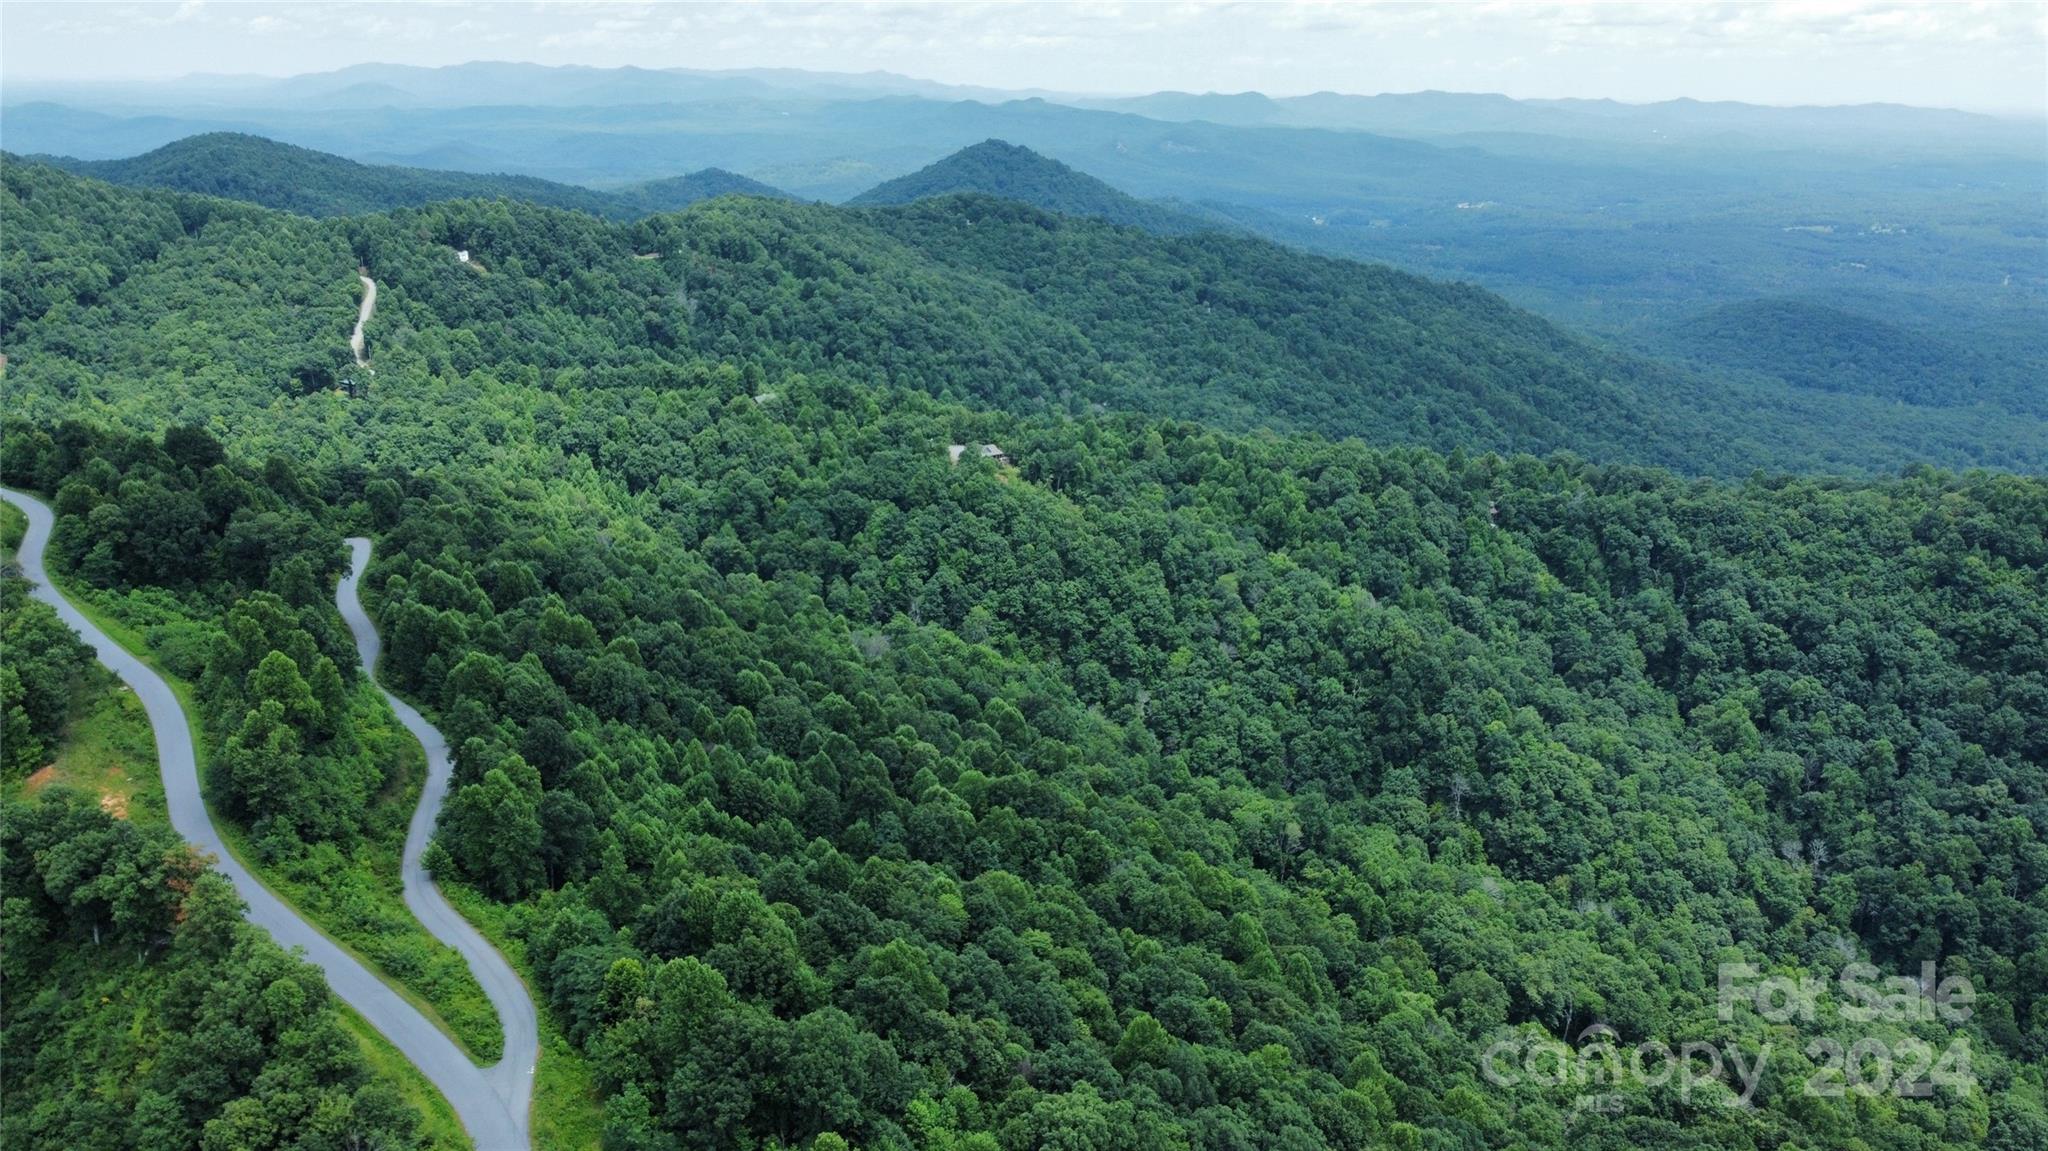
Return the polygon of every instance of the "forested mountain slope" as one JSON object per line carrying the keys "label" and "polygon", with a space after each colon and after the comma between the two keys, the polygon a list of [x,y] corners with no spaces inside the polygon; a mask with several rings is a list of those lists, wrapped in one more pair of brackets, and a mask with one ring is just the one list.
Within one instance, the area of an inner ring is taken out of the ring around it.
{"label": "forested mountain slope", "polygon": [[[7,411],[0,479],[55,492],[62,549],[159,643],[198,655],[184,618],[235,613],[323,585],[345,531],[378,538],[364,593],[389,639],[384,670],[459,748],[436,868],[503,901],[552,1017],[595,1069],[613,1147],[1134,1148],[2033,1148],[2048,1139],[2048,483],[1995,473],[1701,480],[1647,467],[1486,453],[1569,432],[1585,450],[1716,463],[1731,416],[1696,406],[1662,439],[1642,377],[1487,296],[1225,237],[1162,238],[973,197],[861,211],[727,199],[629,226],[524,205],[464,203],[329,221],[104,185],[18,164],[5,173]],[[1718,1008],[1721,964],[1829,980],[1852,959],[1910,975],[1931,959],[1978,990],[1968,1021],[1855,1021],[1832,999],[1796,1027]],[[1758,1091],[1693,1078],[1613,1083],[1488,1077],[1487,1051],[1599,1035],[1771,1055]],[[1826,1041],[1971,1055],[1967,1088],[1809,1095]],[[362,264],[383,286],[366,377],[309,359],[343,346]],[[318,836],[317,794],[268,791],[254,772],[244,801]],[[227,444],[226,464],[186,466],[163,430],[189,421]],[[1417,430],[1446,451],[1273,432],[1336,420],[1390,444]],[[947,461],[948,443],[994,443],[1014,462]],[[183,563],[169,580],[138,566],[170,538]],[[1177,404],[1256,431],[1189,423]],[[1274,397],[1313,391],[1313,419]]]}
{"label": "forested mountain slope", "polygon": [[[900,207],[853,210],[746,198],[720,199],[626,225],[514,202],[449,204],[310,227],[234,205],[122,192],[18,163],[7,171],[23,227],[10,247],[0,323],[73,300],[10,352],[21,374],[67,371],[63,326],[175,305],[214,314],[215,321],[140,342],[112,369],[157,385],[119,389],[123,404],[175,405],[170,375],[208,374],[234,358],[260,357],[267,378],[286,392],[332,386],[347,375],[346,330],[330,339],[331,308],[299,308],[252,324],[246,286],[205,283],[248,259],[223,250],[252,229],[294,302],[355,295],[351,270],[361,263],[385,286],[371,345],[413,328],[448,325],[452,363],[470,365],[513,357],[596,372],[641,359],[677,364],[703,354],[740,355],[779,370],[822,371],[1017,411],[1127,408],[1247,429],[1307,430],[1450,450],[1557,451],[1733,475],[1761,466],[1891,470],[1913,461],[2035,468],[2045,459],[2043,422],[1986,409],[1904,410],[1880,399],[1744,387],[1599,348],[1481,291],[1214,232],[1168,238],[980,197],[948,197]],[[181,340],[214,340],[238,331],[247,348],[180,349]],[[83,252],[127,245],[103,258],[115,281],[104,286]],[[69,238],[78,222],[132,216]],[[38,339],[60,354],[34,354]]]}
{"label": "forested mountain slope", "polygon": [[793,199],[789,194],[756,180],[717,168],[707,168],[685,175],[648,181],[618,189],[608,194],[614,206],[611,210],[599,213],[612,218],[630,218],[660,212],[674,211],[700,201],[727,195],[740,195],[774,199]]}
{"label": "forested mountain slope", "polygon": [[[377,162],[508,172],[602,186],[672,175],[677,156],[751,175],[806,197],[843,200],[992,137],[1028,146],[1143,200],[1169,200],[1251,232],[1329,254],[1386,262],[1421,275],[1476,282],[1554,320],[1663,355],[1703,353],[1665,335],[1722,307],[1789,298],[1883,321],[1916,338],[1961,343],[1994,374],[2032,381],[2048,355],[2048,227],[2040,177],[2048,158],[2042,121],[1898,107],[1778,108],[1684,101],[1645,106],[1448,93],[1268,99],[1255,93],[1084,101],[1097,107],[870,81],[859,94],[834,77],[719,77],[497,66],[365,72],[364,91],[344,92],[336,75],[201,89],[171,81],[126,92],[45,91],[85,107],[18,101],[7,106],[7,140],[15,149],[99,158],[127,155],[198,132],[237,129]],[[1902,381],[1918,392],[1948,393],[1939,370],[1912,379],[1890,364],[1863,378],[1858,330],[1828,324],[1800,333],[1831,390],[1873,394]],[[1763,371],[1767,393],[1801,386]],[[1727,366],[1750,372],[1739,345]]]}
{"label": "forested mountain slope", "polygon": [[1090,217],[1168,235],[1184,234],[1204,228],[1205,220],[1167,206],[1138,200],[1093,177],[1023,147],[996,139],[963,149],[913,173],[882,183],[847,202],[854,205],[893,205],[953,194],[979,194],[1023,203],[1063,215]]}
{"label": "forested mountain slope", "polygon": [[524,176],[460,172],[413,167],[360,164],[342,157],[240,133],[216,132],[191,136],[127,159],[89,161],[43,156],[34,159],[115,184],[218,196],[316,217],[363,213],[457,198],[509,198],[620,219],[676,209],[717,195],[738,194],[783,198],[786,194],[761,183],[716,168],[606,192]]}
{"label": "forested mountain slope", "polygon": [[1712,363],[1773,375],[1800,386],[1825,391],[1853,391],[1924,408],[1992,404],[2036,416],[2048,411],[2048,348],[2030,358],[2018,354],[2000,357],[1982,355],[1969,332],[1927,333],[1878,318],[1801,300],[1763,299],[1711,309],[1674,327],[1666,338],[1673,349]]}
{"label": "forested mountain slope", "polygon": [[[1307,249],[1390,263],[1425,275],[1481,283],[1574,329],[1589,329],[1658,358],[1682,358],[1709,375],[1734,374],[1763,406],[1747,423],[1864,424],[1866,416],[1830,394],[1982,411],[1926,418],[1931,429],[1965,423],[1964,438],[1990,439],[2012,415],[2031,425],[2044,411],[2038,382],[2048,365],[2041,302],[2041,204],[2019,190],[2035,185],[2041,161],[1988,145],[1895,151],[1872,136],[1870,156],[1844,144],[1856,130],[1809,154],[1722,141],[1736,151],[1675,147],[1663,135],[1627,148],[1551,136],[1488,136],[1485,147],[1438,147],[1353,133],[1239,129],[1078,112],[1033,101],[926,107],[914,100],[789,109],[775,105],[586,109],[551,130],[551,164],[626,147],[641,173],[650,155],[707,157],[819,192],[818,172],[791,169],[792,154],[828,145],[833,197],[860,190],[881,154],[898,170],[931,160],[933,142],[1002,132],[1164,201],[1141,201],[1043,156],[985,141],[869,192],[898,199],[976,191],[1177,234],[1201,227],[1263,235]],[[464,195],[508,195],[629,220],[729,191],[774,196],[767,186],[715,170],[607,191],[415,168],[373,168],[218,132],[95,171],[169,169],[172,185],[313,212],[357,211]],[[466,109],[459,143],[408,156],[407,162],[475,169],[512,163],[472,153],[473,131],[505,110]],[[10,136],[40,139],[38,113],[10,109]],[[385,110],[370,138],[408,132],[414,115]],[[204,163],[171,162],[188,150],[219,152]],[[849,141],[870,140],[868,159],[845,157]],[[1875,132],[1886,110],[1851,110]],[[306,179],[280,186],[268,172],[303,170]],[[1923,419],[1893,412],[1887,420],[1910,427]],[[578,172],[577,178],[616,182],[617,175]],[[375,193],[333,196],[325,185]]]}

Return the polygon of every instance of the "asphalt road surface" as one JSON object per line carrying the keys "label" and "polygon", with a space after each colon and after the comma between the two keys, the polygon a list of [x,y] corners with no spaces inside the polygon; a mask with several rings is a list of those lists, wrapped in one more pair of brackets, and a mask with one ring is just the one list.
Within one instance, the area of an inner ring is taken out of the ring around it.
{"label": "asphalt road surface", "polygon": [[[529,1107],[538,1047],[536,1010],[524,984],[500,953],[444,899],[421,862],[451,781],[452,762],[444,736],[407,703],[385,690],[384,696],[403,725],[422,744],[427,756],[427,777],[409,828],[402,856],[402,884],[405,903],[431,934],[461,954],[494,1006],[501,1021],[504,1038],[502,1059],[483,1073],[509,1112],[518,1117],[523,1135]],[[365,675],[373,682],[382,640],[360,603],[358,586],[371,554],[371,540],[357,537],[346,540],[351,552],[351,568],[337,586],[336,605],[353,635]]]}
{"label": "asphalt road surface", "polygon": [[[533,1017],[530,1002],[524,1015],[527,1037],[519,1091],[500,1091],[513,1049],[508,1022],[507,1060],[488,1072],[475,1066],[453,1041],[362,964],[296,914],[232,856],[211,821],[202,797],[190,727],[177,697],[161,677],[103,633],[52,587],[42,560],[55,518],[40,500],[3,488],[0,497],[23,511],[30,522],[17,559],[36,599],[50,605],[95,651],[99,660],[135,691],[153,728],[171,825],[187,841],[214,858],[214,867],[229,878],[247,905],[247,919],[321,969],[330,987],[416,1065],[450,1102],[479,1151],[522,1151],[530,1145],[526,1104],[531,1086]],[[410,838],[407,847],[408,872],[415,857]]]}
{"label": "asphalt road surface", "polygon": [[350,340],[350,347],[357,367],[366,365],[365,325],[372,318],[376,304],[377,288],[373,279],[366,275],[360,275],[359,278],[364,287],[364,295],[359,308],[359,316],[354,326]]}

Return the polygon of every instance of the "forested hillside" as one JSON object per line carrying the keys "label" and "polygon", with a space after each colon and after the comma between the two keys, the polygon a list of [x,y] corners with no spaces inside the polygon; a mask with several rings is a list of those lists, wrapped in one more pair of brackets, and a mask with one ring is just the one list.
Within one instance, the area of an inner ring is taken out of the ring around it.
{"label": "forested hillside", "polygon": [[[382,675],[435,714],[458,756],[433,866],[503,904],[552,1019],[597,1073],[608,1147],[1137,1148],[1481,1147],[2036,1148],[2048,1133],[2048,485],[2033,477],[1913,467],[1885,478],[1696,479],[1627,460],[1716,472],[1841,458],[1868,465],[1965,448],[1967,424],[1832,426],[1780,426],[1689,379],[1596,352],[1484,294],[1221,236],[1164,238],[976,197],[857,211],[730,199],[627,226],[525,205],[465,203],[321,222],[215,201],[121,190],[17,163],[1,200],[7,410],[0,478],[55,495],[62,554],[170,659],[193,632],[146,624],[212,611],[317,670],[326,616],[302,585],[324,582],[343,533],[377,538],[365,593],[389,640]],[[1716,1010],[1720,964],[1825,978],[1862,959],[1890,974],[1933,960],[1977,989],[1968,1020],[1858,1023],[1832,1002],[1798,1027]],[[1595,1084],[1488,1075],[1489,1050],[1592,1036],[1771,1055],[1745,1106],[1731,1076]],[[217,689],[314,760],[321,714],[254,645],[208,649],[223,671]],[[1967,1054],[1968,1075],[1814,1096],[1826,1041]],[[381,284],[367,374],[346,366],[360,264]],[[334,835],[306,790],[258,794],[305,841]],[[2011,427],[1972,446],[2009,463],[2040,458]],[[998,443],[1010,461],[948,460],[947,444]],[[1494,453],[1568,446],[1602,462]]]}
{"label": "forested hillside", "polygon": [[740,195],[774,199],[792,199],[787,193],[756,180],[717,168],[708,168],[685,175],[653,180],[619,189],[608,194],[613,206],[600,214],[613,218],[634,218],[658,212],[675,211],[700,201],[727,195]]}
{"label": "forested hillside", "polygon": [[1773,375],[1800,386],[1826,391],[1854,391],[1920,407],[1952,407],[1991,403],[2017,413],[2048,413],[2048,354],[1995,357],[1980,354],[1970,333],[1928,334],[1874,318],[1804,301],[1769,299],[1715,308],[1678,325],[1667,339],[1674,348],[1705,361]]}
{"label": "forested hillside", "polygon": [[[972,191],[1175,234],[1213,227],[1488,287],[1565,324],[1714,376],[1736,375],[1744,422],[1865,426],[1887,404],[1976,409],[1927,418],[1967,442],[1996,438],[1995,425],[2018,418],[2032,436],[2044,409],[2038,382],[2048,366],[2039,196],[2039,134],[1983,117],[1880,109],[1576,108],[1445,94],[1367,102],[1449,147],[1343,131],[1233,125],[1230,113],[1176,123],[1019,101],[994,106],[891,100],[820,105],[785,94],[777,102],[665,106],[650,128],[645,109],[588,107],[557,123],[561,110],[424,109],[354,125],[345,109],[277,130],[285,138],[446,168],[562,172],[610,190],[413,167],[373,167],[165,117],[133,125],[154,143],[171,124],[195,134],[141,157],[100,162],[57,161],[112,180],[227,195],[317,215],[415,205],[453,196],[507,196],[630,220],[730,191],[778,197],[773,188],[716,169],[624,187],[685,155],[751,172],[814,195],[897,201]],[[9,138],[86,140],[116,121],[41,107],[11,109]],[[1423,129],[1473,117],[1551,125],[1557,134],[1493,130],[1450,137]],[[456,115],[461,145],[392,152],[392,139],[424,131]],[[1264,99],[1165,97],[1143,104],[1176,121],[1178,104],[1256,108]],[[1289,104],[1312,119],[1356,102],[1336,97]],[[1047,154],[989,141],[946,151],[994,132]],[[1892,413],[1888,422],[1920,424],[1917,413]],[[1619,128],[1633,143],[1598,139]],[[508,150],[477,149],[494,135]]]}
{"label": "forested hillside", "polygon": [[1964,333],[1976,354],[2021,373],[2048,354],[2048,244],[2041,191],[2048,136],[2040,120],[1889,106],[1795,108],[1683,101],[1637,106],[1598,101],[1527,101],[1446,91],[1362,97],[1330,93],[1275,101],[1255,93],[1058,102],[904,84],[849,92],[846,77],[694,76],[528,66],[371,71],[358,92],[340,74],[255,83],[234,97],[174,83],[144,86],[121,98],[72,90],[8,107],[8,144],[19,150],[101,158],[131,155],[191,134],[229,127],[350,156],[428,167],[512,172],[604,187],[673,175],[676,156],[750,175],[808,198],[843,200],[993,137],[1024,145],[1143,200],[1167,199],[1224,215],[1245,229],[1322,252],[1391,263],[1414,273],[1477,282],[1564,324],[1671,350],[1660,334],[1718,307],[1760,299],[1799,298],[1941,338]]}
{"label": "forested hillside", "polygon": [[[19,163],[6,170],[22,236],[10,246],[0,318],[48,314],[11,352],[28,398],[64,393],[66,378],[97,376],[104,396],[152,425],[181,417],[186,387],[255,371],[279,393],[306,393],[354,380],[345,343],[359,264],[386,285],[370,346],[421,331],[430,362],[463,371],[509,359],[636,381],[648,366],[743,356],[766,371],[821,372],[1011,411],[1131,409],[1243,429],[1305,430],[1443,450],[1558,451],[1728,475],[1777,466],[1891,471],[1912,461],[2033,468],[2048,460],[2048,423],[1994,409],[1906,410],[1879,398],[1796,393],[1723,381],[1599,348],[1481,291],[1230,235],[1164,237],[982,197],[949,197],[898,207],[854,210],[732,197],[625,225],[516,202],[458,202],[319,225],[220,202],[123,192]],[[161,329],[97,363],[104,317],[171,307],[208,321]]]}
{"label": "forested hillside", "polygon": [[1057,214],[1095,218],[1171,236],[1203,229],[1204,219],[1163,205],[1138,200],[1093,177],[1024,148],[996,139],[963,149],[914,173],[882,183],[847,202],[854,205],[906,204],[938,196],[972,193],[1021,202]]}
{"label": "forested hillside", "polygon": [[508,198],[619,219],[678,209],[698,200],[732,193],[785,199],[787,195],[762,183],[714,168],[607,192],[525,176],[475,173],[388,165],[365,165],[337,156],[242,133],[214,132],[191,136],[131,158],[90,161],[53,156],[35,159],[118,185],[172,190],[227,198],[315,217],[371,212],[458,198]]}
{"label": "forested hillside", "polygon": [[388,1083],[374,1082],[317,969],[287,955],[262,932],[241,922],[241,903],[225,879],[207,872],[167,827],[139,828],[115,818],[87,799],[59,792],[32,804],[0,802],[0,846],[4,846],[7,913],[3,922],[7,1004],[0,1016],[0,1040],[9,1055],[0,1136],[10,1147],[88,1149],[137,1147],[326,1148],[411,1146],[419,1119]]}

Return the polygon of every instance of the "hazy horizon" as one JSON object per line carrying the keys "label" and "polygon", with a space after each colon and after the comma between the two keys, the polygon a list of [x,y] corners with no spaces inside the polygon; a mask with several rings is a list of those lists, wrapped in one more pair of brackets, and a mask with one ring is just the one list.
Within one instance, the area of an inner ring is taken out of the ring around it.
{"label": "hazy horizon", "polygon": [[0,11],[0,85],[132,84],[216,77],[284,78],[376,63],[437,68],[487,62],[714,72],[787,70],[858,75],[882,72],[929,83],[1004,91],[1106,96],[1170,91],[1287,97],[1325,91],[1361,95],[1438,91],[1505,95],[1517,99],[1606,99],[1636,105],[1683,99],[1776,106],[1837,106],[1880,103],[2036,117],[2048,114],[2048,5],[1827,3],[1772,5],[1189,5],[1122,7],[865,4],[702,5],[638,4],[543,5],[187,4],[10,4]]}
{"label": "hazy horizon", "polygon": [[1871,107],[1892,106],[1937,111],[1955,111],[2012,119],[2048,119],[2048,108],[2024,109],[1965,108],[1951,105],[1915,104],[1894,100],[1782,102],[1685,96],[1633,99],[1605,96],[1517,96],[1495,90],[1438,87],[1370,90],[1320,89],[1310,92],[1268,92],[1256,89],[1176,88],[1078,91],[1047,88],[1013,88],[940,80],[931,76],[879,68],[856,71],[758,65],[711,68],[682,65],[653,66],[633,64],[605,65],[564,64],[506,58],[476,59],[421,66],[384,60],[367,60],[332,68],[278,73],[197,71],[154,77],[114,78],[34,78],[22,82],[25,87],[116,88],[215,82],[224,86],[239,82],[262,83],[341,73],[356,69],[391,67],[439,70],[489,66],[686,73],[700,75],[742,75],[779,72],[855,79],[881,77],[910,84],[1006,93],[1022,99],[1037,95],[1090,99],[1116,99],[1168,94],[1226,97],[1256,96],[1278,101],[1316,95],[1333,95],[1362,98],[1435,94],[1505,98],[1528,102],[1573,101],[1641,107],[1670,103],[1735,104],[1782,109]]}

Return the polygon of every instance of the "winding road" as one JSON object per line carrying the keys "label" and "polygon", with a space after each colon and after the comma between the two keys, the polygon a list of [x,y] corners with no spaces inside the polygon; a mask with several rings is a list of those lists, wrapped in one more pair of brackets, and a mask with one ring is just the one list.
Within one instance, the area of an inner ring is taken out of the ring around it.
{"label": "winding road", "polygon": [[364,295],[359,310],[359,314],[350,339],[350,347],[357,366],[366,366],[365,326],[372,317],[376,304],[377,288],[373,279],[366,274],[358,274],[364,289]]}
{"label": "winding road", "polygon": [[[230,879],[247,906],[247,919],[321,969],[330,987],[417,1066],[450,1102],[479,1151],[522,1151],[529,1146],[528,1105],[536,1043],[533,1007],[520,986],[514,1001],[503,1000],[491,967],[421,913],[428,928],[464,952],[506,1023],[506,1056],[495,1068],[479,1070],[446,1034],[356,959],[298,915],[233,857],[212,821],[203,801],[190,725],[176,695],[159,675],[106,635],[54,588],[42,561],[55,518],[48,506],[22,493],[0,487],[0,497],[26,514],[29,525],[16,558],[35,598],[47,604],[94,649],[99,660],[137,693],[153,729],[171,824],[181,837],[215,859],[214,867]],[[442,747],[441,793],[429,786],[414,817],[405,853],[406,902],[421,914],[414,879],[422,826],[431,830],[446,783],[445,741],[409,708],[394,700],[400,715],[429,748]],[[378,640],[353,595],[355,579],[367,559],[368,541],[353,541],[355,565],[339,596],[361,651],[374,658]],[[432,898],[508,976],[509,969],[434,891]]]}
{"label": "winding road", "polygon": [[[523,1146],[538,1051],[537,1011],[521,979],[497,950],[447,902],[421,862],[452,779],[452,762],[445,738],[411,706],[378,685],[390,707],[427,753],[427,776],[403,846],[401,873],[404,901],[430,933],[462,955],[495,1008],[503,1029],[503,1055],[499,1062],[482,1073],[510,1115],[517,1117],[522,1137],[518,1146]],[[358,587],[371,555],[371,540],[355,536],[346,541],[351,553],[350,571],[338,583],[335,603],[353,635],[365,676],[375,683],[375,667],[381,651],[381,639],[361,604]]]}

